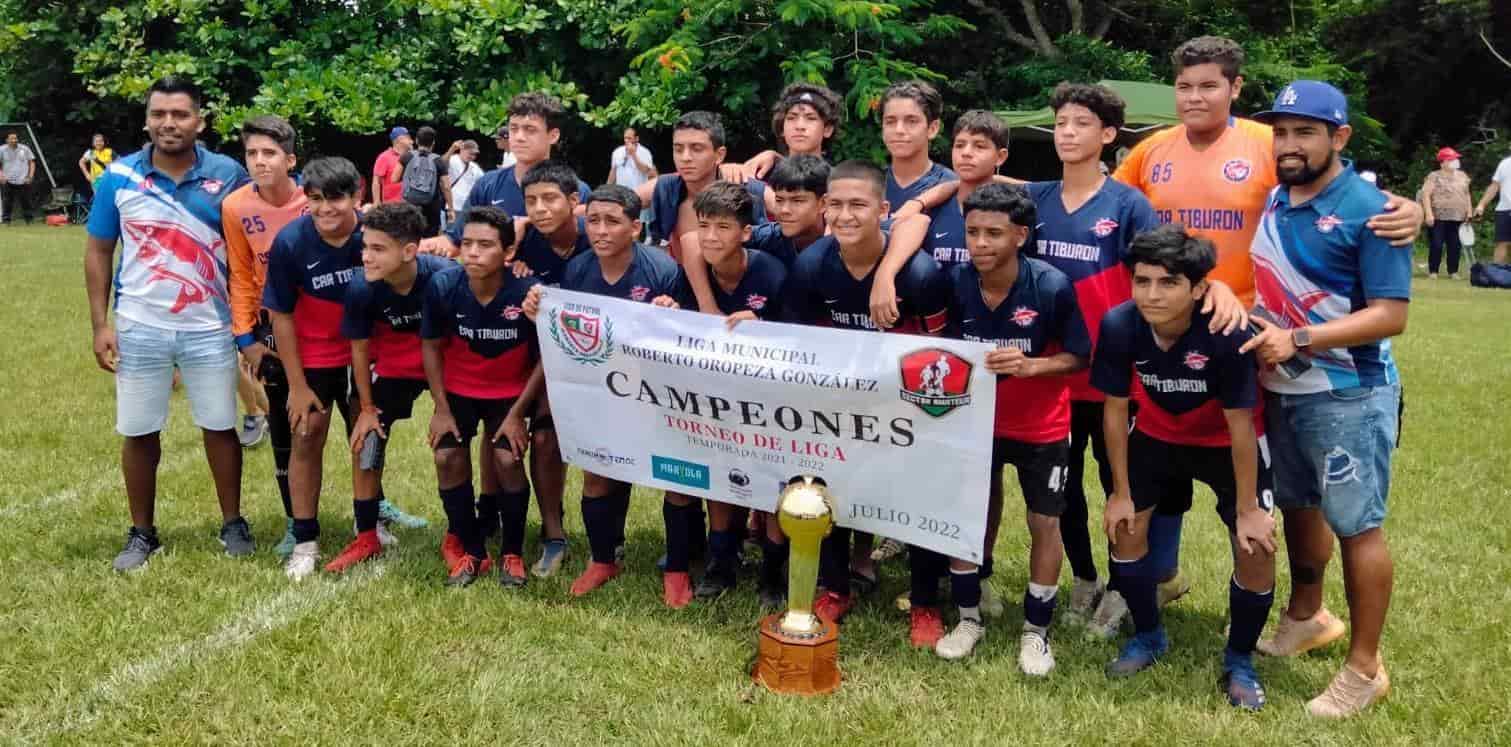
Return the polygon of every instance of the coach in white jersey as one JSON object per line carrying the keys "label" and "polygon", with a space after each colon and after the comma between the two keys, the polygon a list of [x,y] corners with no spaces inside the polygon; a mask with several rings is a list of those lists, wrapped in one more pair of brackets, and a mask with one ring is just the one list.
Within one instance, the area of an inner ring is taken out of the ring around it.
{"label": "coach in white jersey", "polygon": [[[159,433],[167,420],[174,368],[181,372],[194,420],[201,430],[224,521],[219,537],[229,556],[244,556],[254,551],[250,529],[240,514],[241,447],[236,430],[237,355],[230,327],[226,245],[222,237],[221,201],[249,179],[241,164],[196,144],[203,127],[200,90],[189,81],[171,75],[152,84],[146,103],[146,125],[151,141],[147,148],[113,163],[98,182],[87,227],[85,270],[96,361],[102,369],[115,374],[117,395],[116,429],[123,435],[122,465],[132,522],[125,547],[113,563],[117,572],[141,568],[161,546],[154,523],[156,472],[161,456]],[[123,247],[120,265],[113,285],[111,274],[117,242]],[[115,297],[114,324],[108,306]]]}

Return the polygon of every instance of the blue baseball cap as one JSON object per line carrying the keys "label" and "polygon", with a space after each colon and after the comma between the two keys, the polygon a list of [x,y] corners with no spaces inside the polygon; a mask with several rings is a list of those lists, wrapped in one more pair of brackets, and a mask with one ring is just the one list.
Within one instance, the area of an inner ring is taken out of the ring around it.
{"label": "blue baseball cap", "polygon": [[396,126],[389,132],[390,142],[395,141],[401,137],[409,136],[410,134],[407,128],[402,126]]}
{"label": "blue baseball cap", "polygon": [[1308,80],[1297,80],[1287,85],[1277,97],[1271,109],[1254,115],[1253,120],[1268,123],[1281,116],[1296,116],[1318,120],[1340,127],[1348,124],[1348,105],[1344,94],[1333,86],[1324,82]]}

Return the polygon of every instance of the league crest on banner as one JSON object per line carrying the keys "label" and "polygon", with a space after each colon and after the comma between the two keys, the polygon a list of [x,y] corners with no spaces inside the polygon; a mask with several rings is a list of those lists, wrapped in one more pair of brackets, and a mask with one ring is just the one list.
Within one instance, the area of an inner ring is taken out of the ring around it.
{"label": "league crest on banner", "polygon": [[969,389],[973,364],[953,352],[936,348],[925,348],[904,355],[900,360],[902,387],[900,395],[903,400],[916,405],[926,413],[934,417],[941,417],[971,401]]}
{"label": "league crest on banner", "polygon": [[599,365],[610,359],[613,353],[613,326],[611,321],[599,314],[597,308],[579,307],[571,308],[564,306],[550,318],[549,332],[554,342],[571,360],[590,365]]}

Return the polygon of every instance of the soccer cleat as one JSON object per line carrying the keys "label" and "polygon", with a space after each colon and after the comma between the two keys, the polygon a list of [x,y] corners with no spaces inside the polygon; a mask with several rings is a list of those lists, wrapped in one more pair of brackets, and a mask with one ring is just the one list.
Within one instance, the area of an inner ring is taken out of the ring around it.
{"label": "soccer cleat", "polygon": [[721,574],[712,572],[707,572],[698,583],[694,591],[695,597],[701,600],[709,600],[716,599],[735,587],[734,580]]}
{"label": "soccer cleat", "polygon": [[383,551],[383,546],[376,530],[369,532],[359,533],[352,542],[324,567],[324,571],[331,573],[343,573],[358,564],[369,559],[379,556]]}
{"label": "soccer cleat", "polygon": [[813,613],[822,619],[834,624],[839,624],[852,608],[852,595],[842,595],[835,592],[825,592],[814,604]]}
{"label": "soccer cleat", "polygon": [[316,571],[319,559],[319,552],[318,543],[314,541],[295,544],[293,549],[285,564],[285,573],[290,580],[297,582],[306,578]]}
{"label": "soccer cleat", "polygon": [[981,594],[979,604],[982,614],[987,617],[997,618],[1004,614],[1004,604],[987,581],[982,581],[980,585]]}
{"label": "soccer cleat", "polygon": [[689,574],[685,572],[668,572],[663,574],[663,602],[672,609],[680,609],[687,606],[692,600],[694,595]]}
{"label": "soccer cleat", "polygon": [[480,577],[486,575],[492,564],[486,559],[480,559],[469,554],[464,553],[455,565],[451,566],[448,576],[443,583],[447,587],[460,588],[469,586]]}
{"label": "soccer cleat", "polygon": [[1107,675],[1114,678],[1131,676],[1155,664],[1168,650],[1169,644],[1163,627],[1147,633],[1136,635],[1125,644],[1117,659],[1107,665],[1106,670]]}
{"label": "soccer cleat", "polygon": [[133,527],[128,532],[126,544],[122,550],[115,558],[112,564],[113,569],[118,572],[124,572],[144,568],[150,557],[161,549],[161,544],[155,535],[150,535]]}
{"label": "soccer cleat", "polygon": [[405,529],[418,529],[428,527],[429,523],[426,519],[406,513],[385,498],[379,501],[379,515],[381,522],[394,523]]}
{"label": "soccer cleat", "polygon": [[883,538],[879,545],[871,552],[870,557],[872,560],[878,563],[884,562],[901,554],[905,549],[905,545],[897,540],[890,538]]}
{"label": "soccer cleat", "polygon": [[1346,625],[1325,608],[1320,608],[1316,614],[1306,620],[1294,620],[1283,611],[1271,637],[1258,641],[1257,649],[1268,656],[1282,657],[1295,656],[1325,646],[1342,637],[1346,632]]}
{"label": "soccer cleat", "polygon": [[592,561],[582,575],[573,582],[570,588],[570,593],[574,596],[583,596],[598,588],[614,578],[621,572],[621,566],[616,563],[604,563]]}
{"label": "soccer cleat", "polygon": [[961,619],[955,628],[948,634],[940,638],[934,648],[936,654],[942,658],[949,660],[955,660],[964,658],[972,653],[976,645],[985,637],[985,627],[981,622],[973,619]]}
{"label": "soccer cleat", "polygon": [[1307,713],[1315,717],[1339,719],[1357,715],[1388,694],[1390,687],[1389,678],[1382,663],[1374,679],[1366,678],[1345,665],[1324,692],[1306,704]]}
{"label": "soccer cleat", "polygon": [[1099,604],[1087,625],[1088,634],[1106,640],[1110,640],[1118,634],[1122,623],[1128,612],[1127,603],[1118,591],[1107,591],[1102,597]]}
{"label": "soccer cleat", "polygon": [[547,539],[542,544],[540,557],[531,569],[532,574],[541,578],[546,578],[555,574],[560,568],[567,556],[568,546],[566,539]]}
{"label": "soccer cleat", "polygon": [[1094,614],[1106,590],[1105,585],[1099,580],[1089,580],[1076,578],[1073,584],[1068,614],[1072,617],[1084,622],[1089,621]]}
{"label": "soccer cleat", "polygon": [[941,615],[937,608],[925,606],[915,606],[910,609],[910,640],[913,647],[934,649],[944,634],[944,627]]}
{"label": "soccer cleat", "polygon": [[268,429],[267,417],[259,415],[248,415],[243,417],[243,423],[238,432],[238,437],[241,447],[250,448],[257,446],[266,436]]}
{"label": "soccer cleat", "polygon": [[296,541],[293,531],[293,519],[286,516],[286,528],[283,536],[273,549],[274,553],[281,558],[286,559],[292,554]]}
{"label": "soccer cleat", "polygon": [[255,551],[255,543],[248,523],[241,516],[229,522],[225,523],[219,533],[219,542],[224,548],[227,556],[235,558],[250,556]]}
{"label": "soccer cleat", "polygon": [[440,550],[444,564],[448,569],[454,567],[461,559],[465,552],[462,542],[458,536],[448,531],[444,535]]}
{"label": "soccer cleat", "polygon": [[1266,701],[1265,694],[1257,673],[1253,666],[1251,656],[1225,652],[1224,657],[1223,673],[1219,680],[1218,686],[1226,695],[1230,705],[1253,712],[1261,711]]}
{"label": "soccer cleat", "polygon": [[1052,650],[1045,634],[1036,630],[1024,630],[1020,639],[1019,667],[1023,673],[1031,676],[1042,677],[1046,676],[1055,668],[1055,661]]}
{"label": "soccer cleat", "polygon": [[786,590],[778,586],[770,586],[762,585],[758,590],[758,598],[759,604],[762,609],[781,609],[785,608],[787,599]]}
{"label": "soccer cleat", "polygon": [[512,588],[521,588],[526,585],[527,579],[525,568],[522,557],[518,555],[510,554],[502,556],[499,562],[499,580],[500,586],[507,589]]}
{"label": "soccer cleat", "polygon": [[386,525],[380,521],[377,525],[375,530],[381,545],[385,548],[392,546],[396,546],[400,543],[397,536],[391,533]]}
{"label": "soccer cleat", "polygon": [[1159,583],[1157,588],[1158,604],[1161,608],[1177,600],[1188,593],[1191,588],[1190,579],[1177,569],[1176,575],[1167,581]]}

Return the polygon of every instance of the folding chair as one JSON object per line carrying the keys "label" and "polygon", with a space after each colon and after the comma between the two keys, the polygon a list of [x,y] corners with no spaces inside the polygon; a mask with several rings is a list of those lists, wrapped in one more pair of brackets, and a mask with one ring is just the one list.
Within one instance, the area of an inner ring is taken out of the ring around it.
{"label": "folding chair", "polygon": [[72,186],[53,187],[50,201],[41,207],[43,214],[56,213],[67,214],[69,207],[72,202],[75,190]]}
{"label": "folding chair", "polygon": [[79,193],[75,192],[68,208],[67,214],[71,223],[81,225],[87,223],[91,213],[92,204],[90,200]]}

